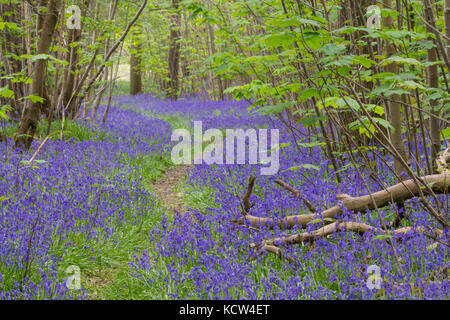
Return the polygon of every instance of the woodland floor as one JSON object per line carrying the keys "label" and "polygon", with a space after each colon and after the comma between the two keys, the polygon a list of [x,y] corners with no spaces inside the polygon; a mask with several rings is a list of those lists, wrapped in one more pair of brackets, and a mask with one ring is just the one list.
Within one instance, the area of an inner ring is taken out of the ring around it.
{"label": "woodland floor", "polygon": [[[178,213],[183,214],[187,212],[187,209],[185,201],[185,194],[178,189],[182,186],[188,175],[190,166],[184,165],[177,165],[170,167],[159,177],[150,183],[149,188],[159,203],[159,207],[169,214],[174,214]],[[128,270],[128,263],[131,261],[122,261],[121,265],[114,268],[104,268],[89,275],[88,280],[90,288],[87,298],[89,300],[95,300],[109,298],[108,291],[120,282],[121,274],[124,270]]]}
{"label": "woodland floor", "polygon": [[184,198],[184,194],[178,190],[177,191],[177,186],[185,179],[188,173],[188,166],[182,165],[171,167],[164,173],[162,177],[151,183],[150,186],[153,191],[155,195],[160,201],[163,208],[170,210],[172,212],[178,212],[182,214],[186,212],[186,208]]}
{"label": "woodland floor", "polygon": [[[70,141],[62,143],[49,140],[41,152],[40,159],[48,160],[31,172],[23,170],[31,182],[22,187],[41,185],[49,189],[56,183],[52,180],[39,180],[42,175],[58,177],[67,173],[66,163],[74,159],[92,168],[89,172],[82,166],[72,168],[71,174],[92,197],[78,203],[76,208],[68,207],[65,212],[92,213],[77,219],[91,227],[96,220],[95,234],[86,240],[86,232],[67,232],[68,239],[50,252],[61,259],[59,275],[65,278],[67,265],[80,266],[82,291],[77,297],[91,300],[206,299],[337,299],[434,298],[448,297],[448,282],[444,275],[435,276],[436,270],[448,270],[449,261],[448,250],[438,244],[429,249],[433,241],[419,234],[397,239],[394,244],[406,271],[403,277],[386,241],[378,235],[357,236],[351,233],[336,233],[312,243],[282,247],[287,257],[294,257],[292,262],[266,252],[255,252],[249,249],[249,243],[297,233],[299,229],[287,230],[264,228],[244,228],[224,221],[232,221],[239,213],[240,195],[245,192],[249,177],[258,176],[251,196],[251,213],[266,217],[295,214],[309,214],[309,210],[271,180],[258,175],[257,167],[246,165],[233,165],[227,170],[222,166],[173,165],[168,150],[172,128],[190,128],[191,120],[201,118],[207,125],[225,117],[230,128],[262,125],[257,118],[246,113],[247,107],[230,102],[219,111],[216,103],[193,100],[169,104],[165,101],[143,95],[136,97],[120,96],[111,110],[111,122],[106,126],[93,130],[88,123],[68,123],[66,138],[73,137]],[[283,150],[279,177],[299,189],[310,203],[322,209],[335,202],[336,184],[328,177],[328,164],[322,161],[321,153],[304,148],[300,160],[296,148],[287,146]],[[368,273],[364,271],[368,264],[367,256],[374,257],[370,262],[385,270],[384,279],[404,288],[401,292],[391,291],[392,285],[375,291],[367,287]],[[347,169],[348,174],[342,192],[359,196],[364,187],[351,170]],[[414,201],[409,201],[407,209],[410,216],[423,222],[423,210]],[[56,181],[62,186],[53,192],[62,197],[74,197],[71,185]],[[11,168],[8,183],[0,184],[5,190],[1,194],[7,194],[15,179]],[[42,279],[37,257],[31,273],[38,279]],[[14,271],[0,269],[0,277],[14,279]],[[302,229],[312,230],[321,226],[317,218]],[[317,168],[310,165],[289,170],[298,163],[322,163]],[[98,162],[91,163],[93,146],[98,147]],[[120,166],[113,167],[117,150],[121,151]],[[392,208],[384,208],[380,211],[388,218],[392,216]],[[56,202],[52,208],[55,216],[60,213],[60,203]],[[420,277],[424,283],[419,294],[415,280]],[[54,293],[40,293],[38,285],[36,295],[54,298]],[[136,125],[143,131],[130,132],[127,126]],[[49,174],[47,162],[60,171]],[[361,217],[359,221],[375,220],[373,216]],[[91,174],[95,171],[105,171],[104,176]],[[177,113],[177,108],[186,109],[185,114]],[[60,153],[58,158],[51,158],[56,151]],[[314,183],[302,179],[307,175]],[[0,294],[8,288],[0,286]],[[36,220],[29,220],[30,229]],[[133,152],[141,147],[145,152]],[[379,170],[384,173],[386,168],[380,166]],[[14,202],[3,201],[4,206]],[[61,144],[64,152],[57,149]],[[84,157],[75,157],[84,152]]]}

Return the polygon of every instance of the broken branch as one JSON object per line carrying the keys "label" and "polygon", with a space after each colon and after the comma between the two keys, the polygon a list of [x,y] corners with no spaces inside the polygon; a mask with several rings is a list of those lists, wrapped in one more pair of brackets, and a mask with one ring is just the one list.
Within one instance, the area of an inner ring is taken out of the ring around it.
{"label": "broken branch", "polygon": [[[421,190],[412,178],[401,182],[386,189],[371,194],[358,197],[352,197],[348,195],[339,195],[344,207],[351,212],[361,212],[367,209],[371,210],[375,208],[374,203],[378,208],[383,207],[391,203],[400,203],[405,201],[418,195],[420,190],[425,194],[429,194],[428,188]],[[248,214],[235,221],[239,224],[245,224],[246,222],[255,227],[262,225],[269,227],[273,227],[277,225],[282,228],[292,228],[298,225],[305,227],[307,223],[317,218],[318,213],[310,213],[312,214],[297,215],[289,216],[281,219],[273,218],[259,217]],[[420,179],[428,185],[430,190],[437,194],[447,193],[450,186],[450,173],[446,170],[444,173],[425,176]],[[343,211],[340,206],[334,206],[323,211],[321,214],[323,218],[334,218]]]}

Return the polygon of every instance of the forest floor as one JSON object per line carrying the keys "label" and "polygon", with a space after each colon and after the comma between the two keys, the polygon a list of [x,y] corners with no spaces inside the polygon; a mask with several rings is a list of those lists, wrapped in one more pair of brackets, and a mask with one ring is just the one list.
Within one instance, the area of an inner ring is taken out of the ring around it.
{"label": "forest floor", "polygon": [[[65,142],[49,140],[39,155],[39,162],[32,168],[5,162],[0,168],[0,176],[6,176],[0,186],[0,202],[12,223],[3,225],[20,225],[23,256],[31,249],[40,248],[44,252],[35,256],[29,271],[31,284],[27,298],[100,299],[324,299],[449,298],[448,275],[434,274],[450,265],[448,250],[442,244],[429,248],[433,241],[419,234],[393,240],[397,254],[404,261],[402,274],[387,242],[373,235],[362,237],[349,233],[337,233],[309,244],[282,247],[286,255],[295,259],[290,263],[271,253],[250,251],[248,244],[279,236],[293,235],[304,229],[312,230],[321,226],[321,219],[313,220],[306,228],[280,229],[239,227],[231,223],[239,213],[241,195],[245,192],[250,175],[257,177],[250,200],[253,204],[250,213],[264,217],[277,217],[310,212],[304,206],[268,178],[259,174],[261,165],[199,166],[174,165],[171,160],[172,133],[175,128],[191,129],[193,119],[201,119],[205,127],[234,128],[263,127],[267,120],[247,114],[247,105],[231,101],[221,102],[190,100],[171,102],[146,95],[116,97],[108,124],[95,126],[88,122],[70,122],[66,123]],[[335,203],[336,185],[329,173],[329,166],[320,152],[309,152],[310,145],[303,147],[300,156],[286,135],[280,137],[285,146],[281,155],[279,177],[303,193],[308,201],[319,208]],[[0,298],[24,297],[23,291],[14,289],[21,277],[14,266],[0,265]],[[368,287],[367,256],[373,257],[371,263],[379,267],[387,284],[383,289],[373,290]],[[364,187],[352,168],[346,168],[342,192],[357,196]],[[67,288],[68,266],[79,266],[82,291]],[[417,202],[409,201],[406,208],[409,215],[422,223],[430,223]],[[27,231],[39,222],[42,230],[34,244],[29,244]],[[19,194],[15,189],[17,168],[21,169],[24,182]],[[4,229],[11,241],[17,241],[16,230]],[[356,217],[361,221],[378,222],[373,215]],[[380,209],[385,218],[393,217],[391,207]],[[53,131],[59,132],[60,123],[54,121]],[[47,290],[58,281],[59,290]],[[379,165],[379,172],[389,172],[386,167]],[[416,279],[422,280],[419,294]],[[37,208],[46,208],[44,217]],[[57,200],[49,203],[49,194]],[[50,261],[59,261],[52,269]],[[344,214],[341,219],[355,218]]]}
{"label": "forest floor", "polygon": [[178,186],[182,183],[187,176],[189,167],[184,165],[179,165],[177,166],[171,167],[158,179],[150,184],[150,188],[153,190],[154,194],[160,201],[163,208],[167,209],[171,212],[178,212],[182,214],[186,213],[186,208],[184,196],[184,193],[178,190]]}
{"label": "forest floor", "polygon": [[[188,175],[189,166],[183,165],[177,165],[168,168],[162,175],[151,182],[149,187],[158,202],[161,209],[170,215],[178,213],[183,214],[187,211],[184,193],[179,190]],[[91,300],[106,299],[111,298],[111,295],[122,281],[123,276],[128,270],[128,265],[131,261],[123,260],[118,267],[110,267],[99,270],[90,274],[87,281],[90,288],[87,299]]]}

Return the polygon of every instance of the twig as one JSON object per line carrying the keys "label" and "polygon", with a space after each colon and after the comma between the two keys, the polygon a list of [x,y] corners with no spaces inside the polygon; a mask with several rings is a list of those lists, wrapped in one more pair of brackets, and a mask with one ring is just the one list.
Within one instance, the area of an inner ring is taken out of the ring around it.
{"label": "twig", "polygon": [[36,157],[39,153],[42,148],[49,139],[50,136],[48,134],[43,141],[41,143],[38,148],[34,153],[31,158],[27,161],[31,163]]}
{"label": "twig", "polygon": [[273,181],[285,189],[289,191],[295,195],[295,197],[303,201],[303,202],[308,208],[312,213],[317,212],[317,210],[307,199],[302,196],[300,191],[297,190],[282,180],[276,179]]}

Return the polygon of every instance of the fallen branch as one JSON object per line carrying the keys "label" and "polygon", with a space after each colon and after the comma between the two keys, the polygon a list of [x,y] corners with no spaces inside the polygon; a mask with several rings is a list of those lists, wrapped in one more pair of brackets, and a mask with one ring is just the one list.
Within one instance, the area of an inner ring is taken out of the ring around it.
{"label": "fallen branch", "polygon": [[37,156],[42,148],[49,139],[50,137],[48,134],[43,141],[41,143],[30,159],[27,161],[30,163],[34,161],[34,160]]}
{"label": "fallen branch", "polygon": [[[362,236],[367,232],[383,234],[398,235],[403,235],[413,230],[423,234],[427,233],[428,235],[426,228],[420,227],[414,229],[411,227],[405,227],[397,229],[392,232],[387,232],[364,223],[354,222],[335,222],[310,232],[305,232],[298,234],[285,237],[274,238],[264,241],[264,245],[274,245],[278,243],[293,244],[313,241],[317,239],[325,237],[337,231],[350,231],[358,234]],[[442,230],[437,229],[433,231],[435,237],[442,235]]]}
{"label": "fallen branch", "polygon": [[[342,201],[342,205],[351,212],[362,212],[367,209],[371,210],[375,208],[374,201],[377,208],[384,207],[391,203],[401,203],[408,199],[415,197],[421,191],[426,195],[431,191],[437,194],[447,193],[450,187],[450,172],[446,171],[444,173],[425,176],[419,179],[429,186],[429,188],[420,189],[413,179],[403,181],[384,190],[379,191],[372,194],[358,197],[354,197],[344,194],[339,195],[337,198]],[[256,227],[263,225],[269,227],[273,227],[277,225],[282,228],[292,228],[298,225],[305,227],[311,221],[318,218],[318,213],[313,213],[309,214],[289,216],[281,219],[273,218],[259,217],[248,214],[234,221],[239,224],[249,223],[251,226]],[[324,218],[334,218],[342,212],[341,206],[334,206],[323,211],[320,215]]]}
{"label": "fallen branch", "polygon": [[254,206],[255,202],[253,203],[250,202],[250,197],[253,190],[254,184],[256,179],[254,176],[250,176],[249,179],[246,191],[243,196],[241,200],[242,200],[242,210],[241,214],[245,216],[249,213],[250,209]]}
{"label": "fallen branch", "polygon": [[281,180],[277,179],[275,179],[274,182],[294,194],[296,198],[300,199],[308,208],[311,212],[317,212],[317,210],[307,199],[302,196],[301,192],[297,190],[285,182]]}
{"label": "fallen branch", "polygon": [[280,257],[283,257],[283,253],[279,245],[284,244],[282,245],[302,244],[306,242],[312,242],[318,239],[323,238],[336,232],[350,231],[359,234],[361,236],[368,232],[375,234],[394,235],[403,235],[409,232],[414,231],[435,239],[443,234],[443,231],[439,229],[433,230],[431,236],[424,227],[418,227],[414,229],[411,227],[405,227],[397,229],[393,231],[385,231],[363,223],[355,222],[335,222],[310,232],[305,232],[293,235],[265,240],[261,244],[251,243],[249,248],[257,249],[275,254]]}

